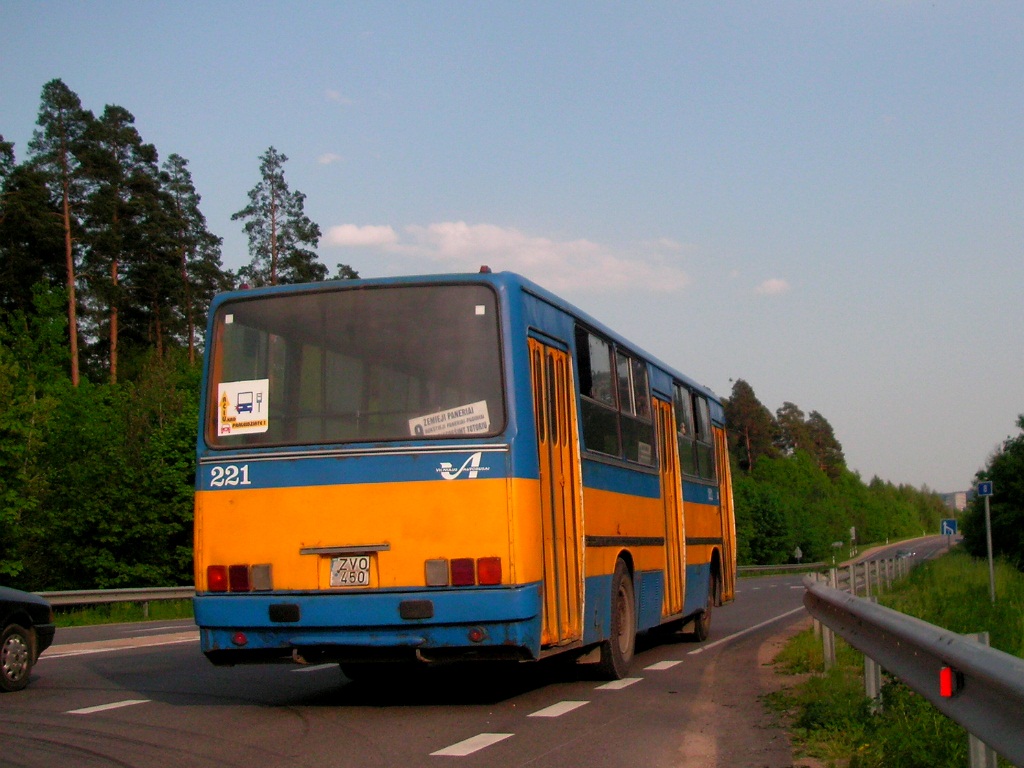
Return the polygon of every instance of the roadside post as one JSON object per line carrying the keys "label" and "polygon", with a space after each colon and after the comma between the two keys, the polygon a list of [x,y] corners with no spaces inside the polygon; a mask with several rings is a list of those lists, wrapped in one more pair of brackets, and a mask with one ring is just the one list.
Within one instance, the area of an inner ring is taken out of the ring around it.
{"label": "roadside post", "polygon": [[990,498],[993,494],[993,481],[978,482],[977,491],[978,495],[984,498],[985,506],[985,516],[987,549],[989,569],[990,585],[990,593],[991,603],[995,606],[996,599],[995,588],[994,567],[990,508]]}
{"label": "roadside post", "polygon": [[958,534],[956,519],[942,519],[940,526],[940,535],[947,536],[947,550],[951,548],[952,544],[952,537]]}

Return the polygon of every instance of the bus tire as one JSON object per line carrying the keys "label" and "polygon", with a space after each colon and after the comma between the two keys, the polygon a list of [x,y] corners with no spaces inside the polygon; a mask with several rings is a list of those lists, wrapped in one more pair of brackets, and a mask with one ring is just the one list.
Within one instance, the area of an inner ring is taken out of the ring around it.
{"label": "bus tire", "polygon": [[621,679],[628,675],[635,649],[636,637],[636,614],[633,582],[625,562],[619,558],[612,578],[611,601],[611,622],[609,638],[601,643],[599,669],[602,675],[613,680]]}
{"label": "bus tire", "polygon": [[706,605],[694,620],[693,631],[692,635],[694,640],[701,642],[705,641],[709,636],[710,632],[713,609],[717,601],[718,589],[718,577],[716,573],[712,572],[710,576],[708,594]]}

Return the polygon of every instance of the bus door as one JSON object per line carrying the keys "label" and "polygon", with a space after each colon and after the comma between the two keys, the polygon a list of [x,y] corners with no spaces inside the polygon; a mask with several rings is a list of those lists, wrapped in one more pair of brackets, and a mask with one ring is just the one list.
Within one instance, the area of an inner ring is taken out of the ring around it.
{"label": "bus door", "polygon": [[582,639],[583,557],[581,507],[581,473],[574,403],[574,390],[570,360],[567,353],[530,337],[529,341],[535,422],[538,441],[540,476],[539,486],[543,541],[543,616],[542,645],[565,645]]}
{"label": "bus door", "polygon": [[716,452],[720,493],[720,506],[723,546],[722,581],[721,598],[723,602],[733,601],[735,594],[736,538],[734,504],[732,492],[731,473],[725,429],[715,428]]}
{"label": "bus door", "polygon": [[664,616],[676,615],[683,611],[685,592],[685,538],[679,457],[673,408],[672,404],[655,399],[657,422],[661,447],[660,485],[665,523],[665,593],[662,612]]}

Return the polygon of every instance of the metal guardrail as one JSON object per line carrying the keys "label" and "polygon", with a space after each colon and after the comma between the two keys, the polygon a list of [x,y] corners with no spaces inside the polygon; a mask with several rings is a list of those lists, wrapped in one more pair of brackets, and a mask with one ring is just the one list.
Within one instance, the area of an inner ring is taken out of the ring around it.
{"label": "metal guardrail", "polygon": [[753,574],[775,572],[791,572],[814,571],[819,570],[827,566],[825,562],[817,562],[816,563],[794,564],[767,565],[759,566],[738,566],[737,571],[741,574]]}
{"label": "metal guardrail", "polygon": [[179,599],[190,599],[195,596],[195,587],[168,587],[164,588],[133,588],[43,592],[35,593],[48,601],[54,606],[79,606],[131,602],[147,603],[155,601]]}
{"label": "metal guardrail", "polygon": [[[937,709],[1018,766],[1024,765],[1024,660],[985,646],[977,641],[827,586],[809,577],[804,579],[804,604],[810,614],[932,703]],[[952,684],[952,696],[943,696],[940,690],[940,677],[943,673]]]}

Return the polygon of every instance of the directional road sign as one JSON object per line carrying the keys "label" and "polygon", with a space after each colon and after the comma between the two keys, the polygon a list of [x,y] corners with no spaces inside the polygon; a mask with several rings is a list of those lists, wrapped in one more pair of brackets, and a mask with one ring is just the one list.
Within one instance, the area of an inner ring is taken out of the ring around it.
{"label": "directional road sign", "polygon": [[940,526],[940,535],[952,536],[957,534],[957,519],[942,519]]}

